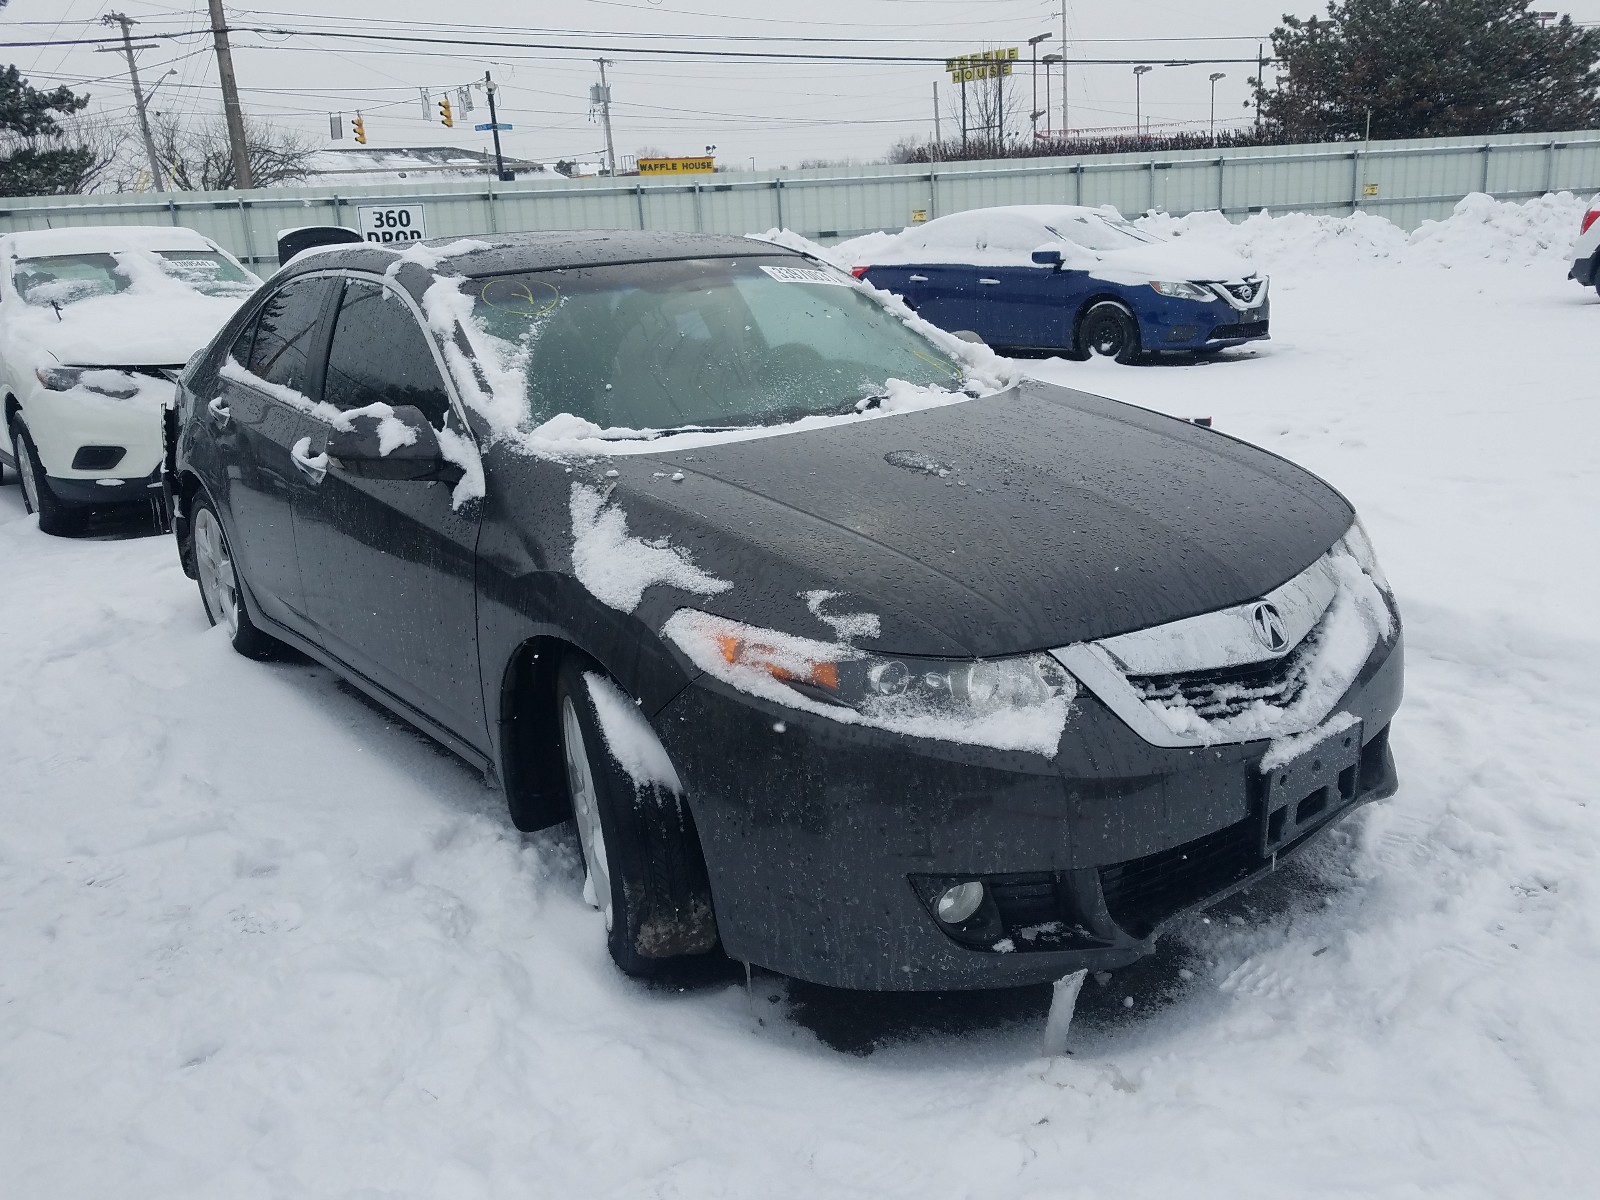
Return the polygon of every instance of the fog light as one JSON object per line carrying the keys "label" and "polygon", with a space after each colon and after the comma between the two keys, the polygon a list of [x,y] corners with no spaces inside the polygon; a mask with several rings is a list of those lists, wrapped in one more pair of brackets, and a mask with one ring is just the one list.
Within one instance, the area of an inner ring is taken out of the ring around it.
{"label": "fog light", "polygon": [[948,888],[937,899],[935,909],[938,919],[949,925],[961,925],[977,913],[984,900],[984,885],[978,881],[968,881]]}

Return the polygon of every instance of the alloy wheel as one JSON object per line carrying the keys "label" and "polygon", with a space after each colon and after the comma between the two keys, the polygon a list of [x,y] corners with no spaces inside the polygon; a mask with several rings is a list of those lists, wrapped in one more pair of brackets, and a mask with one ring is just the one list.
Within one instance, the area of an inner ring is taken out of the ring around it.
{"label": "alloy wheel", "polygon": [[563,698],[562,720],[564,757],[575,821],[587,870],[584,898],[602,911],[607,931],[611,932],[614,917],[611,887],[604,835],[598,808],[598,796],[584,741],[580,720],[571,695]]}
{"label": "alloy wheel", "polygon": [[194,537],[195,563],[201,589],[213,621],[225,626],[231,639],[238,634],[238,599],[235,574],[224,536],[216,517],[209,508],[201,507],[195,517]]}
{"label": "alloy wheel", "polygon": [[22,436],[13,430],[12,445],[26,510],[30,513],[37,513],[39,509],[39,493],[31,453]]}

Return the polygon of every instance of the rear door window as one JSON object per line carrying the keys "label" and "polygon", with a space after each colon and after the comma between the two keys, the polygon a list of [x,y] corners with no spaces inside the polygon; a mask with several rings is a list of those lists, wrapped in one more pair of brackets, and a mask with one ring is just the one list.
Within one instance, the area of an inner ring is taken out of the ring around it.
{"label": "rear door window", "polygon": [[351,279],[346,286],[335,325],[322,398],[344,411],[377,403],[418,408],[433,426],[442,429],[449,406],[448,393],[434,357],[429,337],[401,297],[373,282]]}
{"label": "rear door window", "polygon": [[304,396],[310,396],[312,385],[310,366],[313,360],[313,349],[320,337],[322,315],[334,280],[321,278],[291,280],[270,297],[260,309],[247,365],[250,372],[262,380],[288,388]]}

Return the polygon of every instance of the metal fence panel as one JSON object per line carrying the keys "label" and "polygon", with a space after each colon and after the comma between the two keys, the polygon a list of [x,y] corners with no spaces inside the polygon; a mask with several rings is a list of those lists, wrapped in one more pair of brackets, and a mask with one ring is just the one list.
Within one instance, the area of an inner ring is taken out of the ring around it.
{"label": "metal fence panel", "polygon": [[239,192],[0,199],[0,231],[106,224],[182,224],[198,229],[249,262],[270,267],[279,229],[311,224],[354,224],[360,204],[425,203],[427,231],[433,237],[548,229],[622,228],[744,233],[782,226],[824,241],[907,225],[918,211],[932,217],[982,206],[1027,203],[1109,204],[1130,215],[1156,208],[1176,215],[1215,208],[1236,219],[1260,210],[1347,214],[1360,210],[1382,215],[1407,229],[1448,215],[1456,202],[1471,191],[1519,201],[1549,191],[1600,192],[1600,130],[1564,133],[1140,153],[1096,156],[767,172],[726,172],[689,181],[618,179],[422,182],[387,185],[285,188]]}

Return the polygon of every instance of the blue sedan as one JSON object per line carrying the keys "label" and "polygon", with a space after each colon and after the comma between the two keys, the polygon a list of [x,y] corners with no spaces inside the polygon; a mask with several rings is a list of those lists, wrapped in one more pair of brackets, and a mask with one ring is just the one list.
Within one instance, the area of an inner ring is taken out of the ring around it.
{"label": "blue sedan", "polygon": [[971,332],[992,346],[1014,349],[1039,349],[1132,362],[1153,352],[1211,353],[1269,336],[1268,282],[1246,260],[1224,251],[1155,238],[1124,221],[1114,210],[1072,206],[1012,206],[965,211],[917,226],[873,247],[852,274],[901,297],[924,318],[952,332]]}

